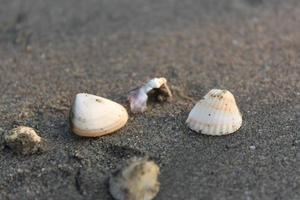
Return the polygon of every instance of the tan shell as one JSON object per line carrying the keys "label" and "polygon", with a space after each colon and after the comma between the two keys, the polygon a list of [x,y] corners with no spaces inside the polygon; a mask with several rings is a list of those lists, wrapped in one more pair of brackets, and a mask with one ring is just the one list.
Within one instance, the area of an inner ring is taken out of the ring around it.
{"label": "tan shell", "polygon": [[108,99],[93,95],[84,93],[80,93],[76,95],[70,114],[70,120],[71,128],[72,132],[80,136],[87,137],[96,137],[112,133],[123,127],[126,123],[128,119],[128,115],[126,109],[121,105]]}
{"label": "tan shell", "polygon": [[4,134],[4,138],[6,145],[10,147],[15,153],[26,155],[44,151],[46,146],[44,145],[46,144],[44,140],[38,135],[35,129],[28,127],[24,126],[20,126],[18,127],[13,129],[9,131]]}
{"label": "tan shell", "polygon": [[147,158],[134,158],[129,161],[125,167],[112,174],[109,181],[109,188],[110,192],[115,199],[120,200],[151,200],[156,196],[159,191],[160,183],[158,182],[159,168],[153,161],[148,161]]}
{"label": "tan shell", "polygon": [[191,129],[197,132],[200,132],[204,134],[211,135],[224,135],[232,133],[236,131],[241,127],[242,123],[242,118],[238,108],[234,97],[230,91],[226,90],[212,89],[209,93],[205,95],[203,99],[198,102],[194,107],[190,113],[186,122]]}

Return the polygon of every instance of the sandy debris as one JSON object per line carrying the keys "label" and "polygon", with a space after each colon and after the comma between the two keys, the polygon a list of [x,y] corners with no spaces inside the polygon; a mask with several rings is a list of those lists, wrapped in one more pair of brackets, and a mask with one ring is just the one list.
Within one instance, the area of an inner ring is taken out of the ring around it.
{"label": "sandy debris", "polygon": [[125,166],[111,175],[109,182],[109,188],[110,192],[115,199],[120,200],[151,200],[156,196],[159,191],[160,183],[158,182],[159,168],[153,161],[150,161],[146,158],[134,158],[129,160]]}
{"label": "sandy debris", "polygon": [[39,152],[43,150],[44,150],[45,145],[45,141],[38,135],[34,129],[29,127],[24,126],[20,126],[4,133],[4,139],[5,145],[9,147],[11,149],[16,153],[20,154],[27,155]]}

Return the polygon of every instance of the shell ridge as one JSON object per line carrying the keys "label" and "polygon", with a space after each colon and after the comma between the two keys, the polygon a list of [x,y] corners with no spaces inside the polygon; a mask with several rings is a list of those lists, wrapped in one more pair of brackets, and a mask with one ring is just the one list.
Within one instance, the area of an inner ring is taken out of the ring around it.
{"label": "shell ridge", "polygon": [[236,131],[241,127],[242,123],[242,119],[237,105],[234,97],[231,92],[227,90],[223,90],[213,89],[206,94],[203,99],[197,102],[189,114],[187,121],[188,126],[193,130],[198,132],[201,131],[201,133],[211,135],[223,135],[232,133]]}

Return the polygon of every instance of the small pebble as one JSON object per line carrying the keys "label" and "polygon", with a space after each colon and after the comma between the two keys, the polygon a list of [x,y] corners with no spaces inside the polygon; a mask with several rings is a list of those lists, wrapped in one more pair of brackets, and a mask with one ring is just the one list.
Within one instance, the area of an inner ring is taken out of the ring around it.
{"label": "small pebble", "polygon": [[26,45],[26,51],[27,53],[31,53],[32,52],[32,48],[29,44],[27,47]]}
{"label": "small pebble", "polygon": [[16,153],[26,155],[32,154],[44,150],[45,143],[43,139],[39,136],[33,128],[23,126],[19,126],[19,127],[13,129],[9,131],[4,134],[4,141],[6,145],[10,148]]}
{"label": "small pebble", "polygon": [[83,160],[84,158],[84,156],[80,153],[82,152],[76,151],[73,153],[73,157],[78,160]]}
{"label": "small pebble", "polygon": [[256,148],[256,146],[252,145],[250,147],[251,150],[255,150]]}
{"label": "small pebble", "polygon": [[233,40],[232,43],[234,45],[238,45],[240,43],[236,40]]}
{"label": "small pebble", "polygon": [[129,160],[127,164],[122,168],[111,175],[109,182],[109,189],[111,194],[115,199],[120,200],[151,200],[156,196],[159,191],[160,183],[158,182],[159,168],[153,161],[150,161],[146,158],[134,158]]}

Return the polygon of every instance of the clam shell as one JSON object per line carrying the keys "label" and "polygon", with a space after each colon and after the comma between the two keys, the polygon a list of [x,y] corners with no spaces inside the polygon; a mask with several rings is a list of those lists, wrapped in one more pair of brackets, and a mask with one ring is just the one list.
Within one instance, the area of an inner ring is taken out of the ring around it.
{"label": "clam shell", "polygon": [[188,118],[186,122],[191,129],[197,132],[201,132],[202,134],[213,135],[224,135],[232,133],[236,131],[241,127],[242,123],[242,117],[237,106],[235,99],[232,93],[227,90],[213,89],[207,93],[194,107],[189,114]]}
{"label": "clam shell", "polygon": [[119,129],[123,127],[126,123],[128,119],[128,115],[126,109],[121,105],[108,99],[101,97],[89,94],[84,93],[80,93],[76,95],[70,114],[70,120],[71,128],[72,132],[80,136],[89,137],[96,137],[108,134],[114,132]]}

